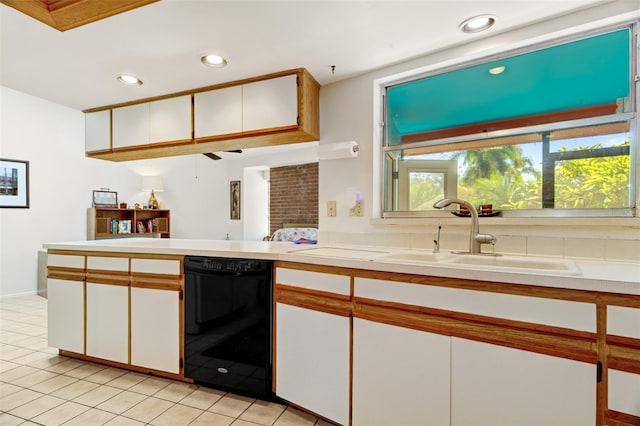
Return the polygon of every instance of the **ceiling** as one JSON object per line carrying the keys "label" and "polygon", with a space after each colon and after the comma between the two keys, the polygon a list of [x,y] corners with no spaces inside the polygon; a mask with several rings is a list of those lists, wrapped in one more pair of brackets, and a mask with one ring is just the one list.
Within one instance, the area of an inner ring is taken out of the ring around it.
{"label": "ceiling", "polygon": [[[76,109],[87,109],[182,91],[300,67],[307,68],[322,86],[394,63],[563,14],[609,2],[600,0],[499,1],[459,0],[390,1],[339,0],[329,1],[295,0],[282,1],[162,0],[61,32],[4,4],[0,5],[0,83],[4,86]],[[465,34],[456,29],[462,20],[486,12],[497,16],[497,24],[485,33]],[[229,64],[224,68],[205,67],[199,58],[206,53],[217,53],[227,58]],[[135,74],[145,83],[141,86],[129,87],[117,82],[116,75],[127,72]]]}

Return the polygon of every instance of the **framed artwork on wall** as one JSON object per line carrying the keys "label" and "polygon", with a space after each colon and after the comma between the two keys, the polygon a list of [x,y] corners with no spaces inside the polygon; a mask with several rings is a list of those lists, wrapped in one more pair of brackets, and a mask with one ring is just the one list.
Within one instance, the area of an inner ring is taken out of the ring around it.
{"label": "framed artwork on wall", "polygon": [[0,208],[29,208],[29,162],[20,160],[0,159]]}
{"label": "framed artwork on wall", "polygon": [[106,189],[99,190],[93,190],[93,207],[104,207],[117,208],[118,206],[117,196],[117,192],[113,191],[110,191]]}
{"label": "framed artwork on wall", "polygon": [[230,218],[233,220],[240,220],[240,211],[241,207],[240,202],[240,192],[241,190],[240,181],[230,181]]}

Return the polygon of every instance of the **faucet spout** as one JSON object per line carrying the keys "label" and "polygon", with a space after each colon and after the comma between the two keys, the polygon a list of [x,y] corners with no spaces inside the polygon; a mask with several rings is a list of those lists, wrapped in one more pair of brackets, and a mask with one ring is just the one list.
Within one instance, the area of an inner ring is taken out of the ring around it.
{"label": "faucet spout", "polygon": [[471,224],[469,240],[469,254],[481,254],[481,244],[492,243],[490,244],[495,244],[496,239],[493,235],[487,234],[480,234],[479,229],[479,225],[477,209],[470,203],[468,201],[456,198],[445,198],[434,203],[433,207],[440,209],[444,208],[452,204],[457,204],[465,207],[469,210],[471,217]]}

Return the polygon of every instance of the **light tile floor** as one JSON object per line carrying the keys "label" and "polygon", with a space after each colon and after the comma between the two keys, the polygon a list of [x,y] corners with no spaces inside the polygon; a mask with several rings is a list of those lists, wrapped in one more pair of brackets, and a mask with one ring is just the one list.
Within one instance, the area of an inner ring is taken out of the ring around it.
{"label": "light tile floor", "polygon": [[282,426],[331,425],[295,408],[271,402],[257,400],[221,391],[59,356],[58,350],[47,345],[47,299],[35,295],[0,299],[0,425],[67,425],[90,426],[96,425],[209,426]]}

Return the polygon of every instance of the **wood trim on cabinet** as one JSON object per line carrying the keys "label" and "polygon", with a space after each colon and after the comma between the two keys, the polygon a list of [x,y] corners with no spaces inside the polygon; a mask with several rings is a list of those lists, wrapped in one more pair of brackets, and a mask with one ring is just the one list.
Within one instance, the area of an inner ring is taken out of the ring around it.
{"label": "wood trim on cabinet", "polygon": [[505,294],[590,303],[600,303],[611,305],[640,308],[640,295],[634,295],[563,288],[559,285],[558,287],[543,287],[527,284],[515,284],[457,278],[439,277],[377,271],[351,270],[355,272],[355,277],[367,278],[411,284],[436,286]]}
{"label": "wood trim on cabinet", "polygon": [[275,288],[274,300],[278,303],[280,303],[327,313],[345,317],[350,317],[352,314],[352,305],[350,301],[344,299],[343,295],[334,295],[340,297],[327,296],[326,294],[333,295],[333,293],[324,293],[320,295],[319,292],[301,292],[296,289],[284,288],[280,286]]}
{"label": "wood trim on cabinet", "polygon": [[106,273],[101,274],[87,274],[86,283],[99,284],[119,286],[123,286],[130,287],[130,281],[128,276],[120,277],[122,276],[112,276]]}
{"label": "wood trim on cabinet", "polygon": [[613,410],[606,410],[605,419],[605,424],[608,426],[640,426],[640,417],[633,415],[625,413],[618,412]]}
{"label": "wood trim on cabinet", "polygon": [[487,343],[589,363],[596,364],[597,360],[596,343],[596,337],[594,333],[584,333],[583,337],[562,328],[530,324],[528,328],[522,322],[507,320],[502,320],[497,325],[494,318],[470,314],[460,315],[454,312],[438,313],[434,309],[428,316],[424,311],[407,309],[400,311],[396,307],[384,306],[377,304],[362,304],[355,302],[354,307],[354,317],[376,322],[407,328]]}
{"label": "wood trim on cabinet", "polygon": [[139,280],[132,277],[131,287],[171,291],[181,291],[183,288],[182,282],[174,282],[166,280],[155,280],[145,279]]}
{"label": "wood trim on cabinet", "polygon": [[85,274],[84,270],[79,269],[75,268],[62,267],[52,266],[47,266],[47,278],[52,279],[58,279],[72,281],[85,281]]}
{"label": "wood trim on cabinet", "polygon": [[[194,143],[193,139],[182,139],[178,140],[157,142],[151,142],[139,145],[127,146],[122,147],[112,148],[111,153],[117,154],[132,151],[139,151],[142,147],[143,149],[164,148],[172,148],[178,146],[182,146],[186,144],[192,144]],[[92,151],[91,154],[95,154]]]}
{"label": "wood trim on cabinet", "polygon": [[602,366],[612,369],[636,374],[640,374],[640,348],[638,347],[633,348],[611,345],[607,345],[607,351],[608,355],[606,358],[606,363]]}
{"label": "wood trim on cabinet", "polygon": [[179,281],[183,279],[182,273],[178,274],[165,274],[161,273],[139,272],[131,272],[130,274],[132,278],[140,281],[147,280],[153,281],[154,280],[172,280]]}
{"label": "wood trim on cabinet", "polygon": [[276,283],[274,289],[277,295],[278,290],[285,292],[290,292],[313,296],[318,297],[323,297],[343,301],[349,302],[352,300],[350,295],[341,294],[319,290],[299,287],[291,285],[282,284]]}
{"label": "wood trim on cabinet", "polygon": [[607,314],[607,306],[600,303],[596,305],[596,339],[598,362],[598,368],[596,386],[596,426],[606,426],[606,412],[608,408],[608,360],[606,342]]}
{"label": "wood trim on cabinet", "polygon": [[357,269],[323,265],[278,260],[274,262],[274,267],[277,268],[290,269],[324,273],[336,275],[353,276],[362,276],[361,273],[376,273],[376,271],[369,271]]}
{"label": "wood trim on cabinet", "polygon": [[180,374],[170,373],[159,370],[151,369],[143,367],[107,360],[65,350],[59,350],[60,355],[95,363],[123,369],[145,374],[151,374],[155,376],[168,378],[179,381],[189,383],[193,383],[193,379],[187,378]]}
{"label": "wood trim on cabinet", "polygon": [[265,147],[297,143],[318,141],[318,137],[310,134],[302,130],[292,130],[287,132],[241,136],[237,138],[229,138],[228,136],[223,139],[204,142],[199,139],[196,144],[190,142],[186,144],[180,145],[149,147],[146,145],[139,146],[135,149],[124,151],[101,153],[98,154],[90,153],[90,157],[112,161],[125,161],[196,154],[219,151]]}

